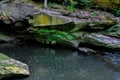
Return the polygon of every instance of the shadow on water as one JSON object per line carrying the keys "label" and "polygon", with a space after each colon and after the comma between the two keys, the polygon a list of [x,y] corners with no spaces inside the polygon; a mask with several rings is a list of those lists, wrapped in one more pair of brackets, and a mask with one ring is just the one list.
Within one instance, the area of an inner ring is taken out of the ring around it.
{"label": "shadow on water", "polygon": [[23,79],[28,77],[30,76],[26,76],[20,75],[18,76],[13,76],[1,79],[2,80],[10,80]]}
{"label": "shadow on water", "polygon": [[87,55],[78,54],[78,52],[73,50],[69,50],[56,48],[47,48],[39,46],[14,46],[9,45],[5,46],[0,46],[0,52],[1,52],[15,59],[19,60],[28,64],[29,66],[31,75],[27,78],[23,79],[18,79],[21,80],[120,80],[120,73],[118,72],[116,72],[111,68],[107,66],[102,62],[91,57]]}

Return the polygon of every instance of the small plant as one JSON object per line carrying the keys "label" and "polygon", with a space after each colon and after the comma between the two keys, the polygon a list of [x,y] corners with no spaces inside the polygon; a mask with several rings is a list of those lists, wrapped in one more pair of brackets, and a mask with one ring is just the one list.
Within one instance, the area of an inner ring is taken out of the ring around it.
{"label": "small plant", "polygon": [[90,1],[92,0],[78,0],[80,7],[81,8],[89,8],[93,7],[94,4],[92,4],[94,3]]}
{"label": "small plant", "polygon": [[72,14],[75,10],[75,5],[79,4],[75,1],[71,0],[65,0],[65,4],[68,3],[67,7],[68,11],[69,9]]}

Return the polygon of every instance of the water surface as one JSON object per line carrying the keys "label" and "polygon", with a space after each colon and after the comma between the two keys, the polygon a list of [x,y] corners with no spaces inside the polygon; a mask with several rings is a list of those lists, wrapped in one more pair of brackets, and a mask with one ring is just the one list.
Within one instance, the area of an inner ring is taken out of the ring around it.
{"label": "water surface", "polygon": [[116,72],[111,68],[105,65],[104,63],[89,56],[82,55],[82,54],[75,51],[73,51],[62,49],[57,49],[47,48],[39,46],[14,46],[8,45],[10,46],[2,45],[4,46],[0,46],[0,52],[4,53],[9,56],[16,59],[26,63],[29,65],[31,75],[30,76],[30,77],[23,79],[18,79],[21,80],[120,80],[120,73],[118,72]]}

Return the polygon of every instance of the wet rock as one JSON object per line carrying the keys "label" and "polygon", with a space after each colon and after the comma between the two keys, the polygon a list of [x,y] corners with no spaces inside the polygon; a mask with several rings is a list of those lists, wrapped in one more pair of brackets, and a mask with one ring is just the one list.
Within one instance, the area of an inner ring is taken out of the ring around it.
{"label": "wet rock", "polygon": [[94,46],[104,48],[109,48],[110,50],[119,51],[120,51],[120,39],[119,39],[112,37],[101,34],[93,33],[88,35],[83,39],[84,40],[80,43],[89,44],[92,46]]}
{"label": "wet rock", "polygon": [[30,74],[28,68],[29,67],[25,64],[21,62],[14,59],[12,59],[5,55],[1,53],[0,54],[0,79],[6,78],[17,77],[21,76],[22,77],[28,76]]}
{"label": "wet rock", "polygon": [[94,50],[86,47],[79,47],[78,49],[83,52],[87,54],[98,54],[97,51]]}
{"label": "wet rock", "polygon": [[120,55],[120,54],[113,53],[115,54],[112,53],[104,52],[96,50],[90,48],[84,47],[79,47],[79,50],[87,54],[92,56],[97,59],[102,61],[103,62],[108,66],[112,68],[117,71],[120,71],[120,57],[119,59]]}
{"label": "wet rock", "polygon": [[118,54],[108,53],[104,52],[104,55],[99,55],[101,54],[97,55],[93,55],[95,58],[100,60],[104,62],[105,62],[106,65],[110,67],[119,72],[120,70],[120,58],[119,60],[120,55]]}
{"label": "wet rock", "polygon": [[107,65],[113,68],[117,71],[120,71],[120,55],[118,54],[116,54],[105,52],[105,55],[100,57],[99,55],[99,57],[102,61],[106,62]]}
{"label": "wet rock", "polygon": [[3,2],[5,3],[1,2],[0,5],[0,20],[7,24],[9,24],[13,23],[17,21],[25,21],[23,20],[27,19],[27,17],[31,15],[35,12],[36,12],[35,8],[33,8],[35,7],[29,4],[23,3],[10,3],[6,2],[8,3]]}

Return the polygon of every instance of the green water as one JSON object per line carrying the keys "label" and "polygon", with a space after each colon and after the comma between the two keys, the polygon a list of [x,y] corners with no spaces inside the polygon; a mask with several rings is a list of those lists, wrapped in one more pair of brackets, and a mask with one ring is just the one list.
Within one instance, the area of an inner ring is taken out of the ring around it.
{"label": "green water", "polygon": [[22,79],[19,80],[120,80],[120,72],[116,72],[111,68],[105,65],[104,63],[89,56],[82,55],[82,54],[75,51],[73,51],[62,49],[56,49],[48,48],[37,46],[19,46],[18,46],[4,45],[0,46],[0,52],[2,52],[11,57],[26,63],[29,65],[31,75],[28,78]]}

